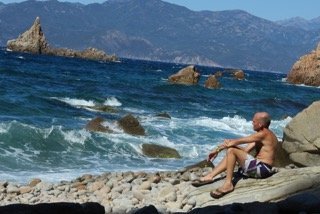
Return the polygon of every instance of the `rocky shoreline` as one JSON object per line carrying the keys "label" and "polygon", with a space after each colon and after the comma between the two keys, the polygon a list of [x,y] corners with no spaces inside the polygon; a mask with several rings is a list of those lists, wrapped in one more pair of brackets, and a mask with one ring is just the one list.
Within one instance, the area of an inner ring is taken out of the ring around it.
{"label": "rocky shoreline", "polygon": [[[235,172],[234,180],[235,190],[220,199],[212,199],[209,193],[222,185],[224,174],[216,178],[213,183],[198,187],[192,186],[192,181],[196,180],[210,172],[214,166],[205,161],[176,171],[145,173],[147,172],[109,172],[99,175],[93,175],[87,174],[70,181],[63,181],[52,183],[35,179],[26,184],[19,184],[11,182],[0,181],[0,206],[14,204],[18,205],[29,204],[27,205],[50,203],[77,203],[73,206],[85,203],[94,203],[107,213],[214,213],[226,209],[237,209],[233,212],[254,213],[262,209],[268,213],[319,213],[320,207],[320,180],[319,141],[320,137],[319,128],[320,115],[319,110],[320,101],[317,101],[295,116],[289,124],[285,127],[283,141],[278,144],[274,170],[274,174],[270,178],[262,179],[244,178]],[[90,123],[87,129],[99,127],[101,120],[92,120],[98,123]],[[134,118],[130,116],[128,121],[136,128],[138,124],[132,122]],[[139,212],[145,208],[153,210]]]}
{"label": "rocky shoreline", "polygon": [[[201,168],[196,167],[192,169],[177,171],[149,173],[141,172],[109,172],[99,175],[91,175],[87,174],[70,181],[62,181],[55,183],[46,182],[39,179],[33,179],[27,184],[18,184],[10,182],[0,182],[0,206],[12,204],[33,204],[67,202],[74,203],[79,203],[96,202],[100,204],[104,207],[105,213],[134,213],[146,206],[153,205],[159,213],[191,212],[197,208],[207,208],[213,205],[228,205],[238,203],[248,203],[256,201],[263,202],[275,202],[286,198],[297,193],[301,195],[288,202],[286,206],[297,211],[310,211],[315,207],[320,208],[320,167],[309,167],[292,169],[278,168],[278,172],[272,176],[266,179],[246,179],[239,177],[237,178],[235,191],[218,200],[211,198],[209,192],[219,186],[223,180],[223,175],[213,183],[200,187],[195,187],[191,185],[192,181],[211,171],[211,167]],[[305,201],[305,197],[312,197],[313,200],[306,205]],[[271,203],[267,203],[263,205],[267,208]]]}

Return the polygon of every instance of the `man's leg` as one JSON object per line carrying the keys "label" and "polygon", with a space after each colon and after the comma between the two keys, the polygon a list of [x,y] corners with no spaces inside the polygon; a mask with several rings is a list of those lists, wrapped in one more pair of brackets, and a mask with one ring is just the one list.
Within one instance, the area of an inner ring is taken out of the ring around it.
{"label": "man's leg", "polygon": [[227,166],[227,156],[226,156],[217,164],[219,165],[215,166],[213,170],[207,175],[199,179],[202,181],[209,181],[213,180],[214,177],[222,172],[226,170]]}
{"label": "man's leg", "polygon": [[233,184],[232,183],[233,174],[235,166],[236,161],[237,162],[242,166],[243,166],[247,156],[247,153],[242,150],[235,148],[230,148],[227,150],[226,161],[226,173],[227,173],[225,182],[224,183],[219,189],[219,192],[223,192],[223,193],[232,191],[234,188]]}

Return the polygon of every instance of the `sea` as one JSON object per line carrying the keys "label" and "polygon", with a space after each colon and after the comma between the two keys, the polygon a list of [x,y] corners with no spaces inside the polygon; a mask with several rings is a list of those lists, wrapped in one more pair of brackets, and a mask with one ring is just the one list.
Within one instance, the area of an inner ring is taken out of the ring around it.
{"label": "sea", "polygon": [[[206,159],[208,152],[225,139],[241,137],[253,133],[251,120],[256,111],[268,111],[272,117],[271,127],[280,141],[283,136],[283,128],[291,121],[294,116],[315,101],[320,100],[320,88],[301,85],[293,85],[286,82],[286,74],[279,72],[245,71],[246,77],[241,81],[236,80],[230,75],[226,74],[219,79],[222,86],[220,89],[209,89],[204,87],[204,83],[208,76],[225,68],[197,66],[201,76],[198,85],[177,85],[168,82],[168,77],[188,65],[149,61],[122,59],[118,62],[102,62],[80,59],[9,52],[2,48],[0,52],[0,180],[25,183],[34,178],[39,178],[45,181],[54,182],[73,179],[84,174],[98,175],[107,172],[143,171],[147,172],[168,171],[176,171]],[[176,149],[182,157],[181,159],[171,159],[151,158],[143,155],[141,148],[145,143],[166,146]],[[146,136],[134,136],[123,132],[117,124],[118,119],[131,114],[139,120],[146,132]],[[105,119],[104,125],[112,129],[113,133],[88,132],[85,127],[89,121],[99,116]],[[94,110],[94,106],[111,106],[116,111],[106,112]],[[168,113],[172,119],[156,116],[160,113]],[[219,155],[214,164],[221,160],[223,155]]]}

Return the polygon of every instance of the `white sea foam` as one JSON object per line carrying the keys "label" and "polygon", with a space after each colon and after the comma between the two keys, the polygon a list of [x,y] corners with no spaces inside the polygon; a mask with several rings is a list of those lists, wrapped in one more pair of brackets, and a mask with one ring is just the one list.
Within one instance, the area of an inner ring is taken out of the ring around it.
{"label": "white sea foam", "polygon": [[230,132],[233,133],[242,135],[241,134],[241,133],[245,134],[252,130],[252,126],[250,122],[243,118],[239,116],[235,116],[233,117],[223,117],[222,119],[218,119],[205,117],[196,118],[195,120],[191,121],[190,122],[194,124],[196,126],[200,126],[210,128],[216,131]]}
{"label": "white sea foam", "polygon": [[115,97],[111,97],[107,99],[104,103],[104,105],[111,106],[116,106],[117,107],[122,105],[122,103],[118,101]]}
{"label": "white sea foam", "polygon": [[63,132],[62,133],[64,137],[64,139],[72,144],[76,143],[80,143],[80,144],[84,145],[85,141],[91,138],[91,133],[87,131],[84,129],[80,130],[74,130]]}
{"label": "white sea foam", "polygon": [[44,139],[47,139],[54,129],[54,126],[50,126],[52,127],[43,130],[43,135]]}
{"label": "white sea foam", "polygon": [[142,109],[132,108],[124,108],[124,110],[129,112],[139,114],[143,114],[148,113],[146,111]]}
{"label": "white sea foam", "polygon": [[95,106],[95,102],[91,100],[78,99],[72,98],[67,98],[69,97],[64,98],[60,98],[52,97],[52,99],[55,99],[68,104],[72,106],[79,107],[93,107]]}
{"label": "white sea foam", "polygon": [[0,134],[3,134],[8,132],[8,125],[5,123],[1,123],[0,126]]}

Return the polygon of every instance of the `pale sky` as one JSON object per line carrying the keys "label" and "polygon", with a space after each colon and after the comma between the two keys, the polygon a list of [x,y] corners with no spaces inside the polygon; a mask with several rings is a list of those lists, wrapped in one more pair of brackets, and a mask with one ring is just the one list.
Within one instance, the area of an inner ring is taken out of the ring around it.
{"label": "pale sky", "polygon": [[[162,0],[164,1],[187,7],[188,8],[196,11],[203,10],[218,11],[225,10],[240,9],[248,12],[253,15],[270,20],[274,21],[279,20],[295,17],[301,17],[309,20],[320,16],[320,0]],[[79,2],[84,4],[95,3],[101,3],[107,1],[105,0],[60,0],[58,1]],[[4,3],[21,2],[24,0],[0,0],[0,1]]]}

